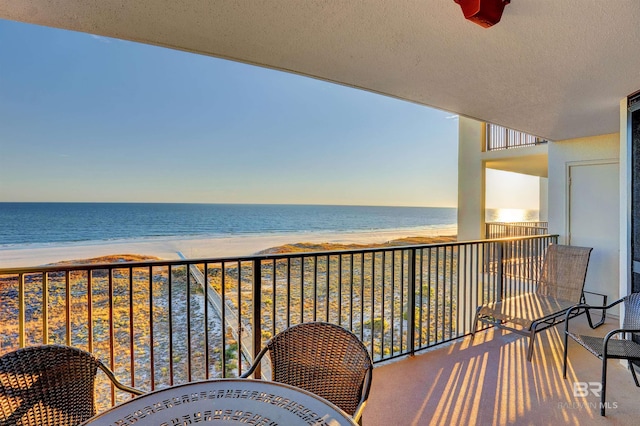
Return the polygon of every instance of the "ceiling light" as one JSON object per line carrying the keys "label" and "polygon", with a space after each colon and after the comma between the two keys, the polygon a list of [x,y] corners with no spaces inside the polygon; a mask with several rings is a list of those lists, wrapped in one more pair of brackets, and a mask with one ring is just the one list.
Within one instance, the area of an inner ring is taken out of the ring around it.
{"label": "ceiling light", "polygon": [[491,27],[500,21],[503,11],[505,6],[510,3],[510,0],[453,0],[461,6],[465,18],[485,28]]}

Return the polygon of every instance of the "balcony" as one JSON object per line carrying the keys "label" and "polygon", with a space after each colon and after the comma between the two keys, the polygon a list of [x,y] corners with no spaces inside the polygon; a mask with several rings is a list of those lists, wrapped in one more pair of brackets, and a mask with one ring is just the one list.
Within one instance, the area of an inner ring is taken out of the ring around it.
{"label": "balcony", "polygon": [[[571,392],[572,381],[599,381],[597,360],[572,356],[571,375],[566,381],[559,376],[561,343],[556,329],[545,333],[538,341],[533,363],[525,362],[525,339],[509,334],[493,336],[494,330],[479,333],[472,345],[468,339],[476,305],[532,289],[548,243],[557,241],[557,236],[544,235],[507,239],[359,250],[266,255],[231,258],[50,266],[0,270],[0,296],[4,302],[0,354],[19,347],[45,343],[60,343],[88,349],[107,363],[124,382],[147,391],[189,381],[241,375],[267,339],[292,324],[315,320],[337,323],[353,331],[366,344],[376,365],[371,399],[364,416],[367,424],[469,423],[474,418],[480,423],[535,422],[541,410],[567,424],[597,416],[598,411],[558,405],[565,402],[577,403]],[[115,393],[106,380],[98,380],[98,412],[128,397]],[[634,415],[633,405],[624,402],[635,394],[630,390],[610,395],[621,404],[610,416]],[[624,377],[619,379],[621,390],[631,381]],[[612,374],[625,376],[625,370],[612,368]]]}
{"label": "balcony", "polygon": [[485,223],[485,237],[491,239],[528,236],[543,235],[548,234],[548,222],[534,221],[530,222],[491,222]]}
{"label": "balcony", "polygon": [[485,147],[485,151],[491,151],[508,149],[534,146],[547,143],[548,141],[529,134],[510,129],[497,125],[486,123],[486,134],[485,139],[486,143]]}
{"label": "balcony", "polygon": [[[534,425],[565,425],[636,424],[640,411],[638,400],[640,393],[626,367],[614,360],[609,362],[607,385],[607,417],[599,416],[600,398],[590,391],[587,397],[573,396],[573,382],[600,382],[601,362],[585,350],[570,343],[567,379],[562,378],[563,343],[561,339],[562,325],[541,333],[531,363],[526,361],[527,339],[514,334],[493,329],[477,334],[474,343],[467,337],[452,344],[393,363],[375,366],[369,402],[363,416],[363,425],[500,425],[511,424]],[[572,320],[580,324],[586,334],[603,335],[609,330],[617,327],[617,320],[611,319],[597,330],[590,330],[583,317]],[[594,392],[598,386],[592,384]]]}
{"label": "balcony", "polygon": [[479,158],[484,164],[486,168],[541,177],[548,177],[548,141],[521,132],[488,123],[484,126],[485,130],[483,148]]}

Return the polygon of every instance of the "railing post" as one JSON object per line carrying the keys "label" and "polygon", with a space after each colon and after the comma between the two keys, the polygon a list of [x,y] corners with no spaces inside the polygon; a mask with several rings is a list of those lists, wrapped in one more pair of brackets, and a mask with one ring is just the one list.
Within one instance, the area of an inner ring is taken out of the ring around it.
{"label": "railing post", "polygon": [[409,284],[407,305],[408,305],[407,319],[408,325],[408,347],[410,355],[414,355],[415,347],[415,335],[416,331],[415,320],[415,306],[416,284],[416,272],[415,268],[416,262],[416,249],[412,248],[410,251],[410,255],[408,258],[408,278]]}
{"label": "railing post", "polygon": [[48,273],[44,272],[42,276],[42,334],[42,340],[45,345],[49,343],[49,333],[48,324],[49,310],[48,312],[49,305],[48,282]]}
{"label": "railing post", "polygon": [[19,347],[21,348],[25,347],[26,323],[26,319],[25,288],[25,275],[20,272],[18,286],[19,284],[18,293],[18,337]]}
{"label": "railing post", "polygon": [[498,242],[497,249],[496,259],[497,264],[496,279],[497,286],[496,301],[502,301],[503,297],[504,285],[504,261],[503,263],[504,248],[503,246],[504,242]]}
{"label": "railing post", "polygon": [[485,123],[485,138],[484,151],[486,152],[491,151],[491,143],[492,139],[491,134],[491,124],[489,123]]}
{"label": "railing post", "polygon": [[[261,265],[261,259],[253,259],[253,307],[252,330],[252,339],[253,361],[257,356],[261,348],[262,343],[261,340]],[[254,377],[257,379],[261,378],[261,369],[259,365],[255,371]]]}

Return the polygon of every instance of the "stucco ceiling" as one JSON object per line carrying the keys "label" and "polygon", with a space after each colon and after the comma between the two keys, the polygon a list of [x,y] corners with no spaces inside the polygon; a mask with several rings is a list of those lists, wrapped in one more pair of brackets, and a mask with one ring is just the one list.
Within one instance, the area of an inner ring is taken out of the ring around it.
{"label": "stucco ceiling", "polygon": [[501,22],[487,30],[464,19],[459,5],[451,0],[134,0],[20,0],[0,3],[0,17],[20,21],[154,44],[293,72],[389,95],[523,131],[551,140],[558,140],[617,132],[619,128],[619,101],[640,88],[640,1],[634,0],[513,0],[505,9]]}

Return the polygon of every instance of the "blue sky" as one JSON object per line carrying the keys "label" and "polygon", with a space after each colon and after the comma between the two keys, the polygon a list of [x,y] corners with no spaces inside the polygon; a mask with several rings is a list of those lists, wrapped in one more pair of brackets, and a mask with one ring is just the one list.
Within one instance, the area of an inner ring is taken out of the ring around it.
{"label": "blue sky", "polygon": [[168,49],[90,35],[0,20],[0,201],[75,201],[335,204],[421,206],[455,206],[457,202],[457,119],[452,114],[362,91],[286,73]]}

